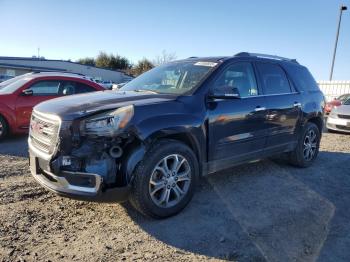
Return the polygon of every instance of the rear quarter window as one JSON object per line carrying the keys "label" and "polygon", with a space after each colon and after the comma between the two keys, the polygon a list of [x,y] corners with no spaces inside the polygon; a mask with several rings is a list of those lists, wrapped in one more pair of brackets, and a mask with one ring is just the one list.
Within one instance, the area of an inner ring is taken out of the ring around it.
{"label": "rear quarter window", "polygon": [[307,68],[302,66],[295,66],[289,65],[285,67],[288,73],[292,79],[293,82],[296,86],[299,91],[319,91],[319,88],[315,80]]}

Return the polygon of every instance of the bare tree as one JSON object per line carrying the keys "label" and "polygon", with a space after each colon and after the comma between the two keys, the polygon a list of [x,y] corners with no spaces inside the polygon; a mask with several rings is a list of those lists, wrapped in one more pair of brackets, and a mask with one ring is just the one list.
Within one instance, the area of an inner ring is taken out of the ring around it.
{"label": "bare tree", "polygon": [[163,50],[161,54],[157,56],[156,57],[153,61],[153,64],[157,66],[162,64],[167,63],[176,59],[177,57],[177,56],[175,52],[171,53],[169,53],[165,50]]}

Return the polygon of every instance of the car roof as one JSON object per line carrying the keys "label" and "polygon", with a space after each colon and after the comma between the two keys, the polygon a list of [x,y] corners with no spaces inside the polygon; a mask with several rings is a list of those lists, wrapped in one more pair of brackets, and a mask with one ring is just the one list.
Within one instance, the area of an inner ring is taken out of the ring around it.
{"label": "car roof", "polygon": [[202,61],[209,62],[219,62],[224,60],[228,58],[227,56],[215,56],[211,57],[191,57],[184,59],[173,61],[174,62],[188,62],[186,61],[198,62]]}
{"label": "car roof", "polygon": [[277,62],[286,63],[301,66],[297,61],[296,59],[292,59],[274,55],[263,54],[255,53],[242,52],[231,56],[224,56],[202,57],[191,57],[173,62],[185,62],[190,61],[197,62],[201,61],[210,62],[219,62],[239,60],[257,61],[268,62],[274,61]]}
{"label": "car roof", "polygon": [[29,76],[34,79],[34,78],[45,77],[64,77],[77,78],[86,80],[90,80],[89,78],[84,75],[80,74],[73,73],[67,72],[33,72],[25,75]]}

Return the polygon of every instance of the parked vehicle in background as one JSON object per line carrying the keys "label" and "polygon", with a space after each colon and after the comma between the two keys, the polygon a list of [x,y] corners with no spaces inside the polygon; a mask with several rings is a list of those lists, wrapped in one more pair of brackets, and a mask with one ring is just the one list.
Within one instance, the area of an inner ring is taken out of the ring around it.
{"label": "parked vehicle in background", "polygon": [[101,86],[108,90],[111,90],[113,85],[113,82],[111,81],[106,81],[96,80],[97,79],[93,80]]}
{"label": "parked vehicle in background", "polygon": [[[192,197],[198,180],[202,176],[243,163],[279,154],[286,154],[293,165],[304,167],[310,166],[318,154],[323,125],[324,97],[308,69],[293,60],[280,57],[256,54],[241,53],[231,57],[191,58],[162,65],[146,72],[123,86],[119,91],[101,92],[75,96],[44,102],[35,107],[32,115],[29,138],[30,164],[33,177],[43,186],[64,196],[95,201],[121,201],[129,199],[135,208],[146,215],[158,218],[174,215],[184,208]],[[49,132],[40,132],[39,124]]]}
{"label": "parked vehicle in background", "polygon": [[350,99],[350,94],[344,94],[340,96],[331,101],[326,103],[325,108],[325,113],[328,115],[334,107],[342,105],[343,103],[349,99]]}
{"label": "parked vehicle in background", "polygon": [[343,132],[350,133],[350,95],[347,100],[346,100],[339,106],[335,106],[330,113],[327,120],[326,126],[329,131],[339,131]]}
{"label": "parked vehicle in background", "polygon": [[112,90],[118,90],[126,84],[129,82],[125,82],[123,83],[113,84],[112,86]]}
{"label": "parked vehicle in background", "polygon": [[56,97],[104,90],[104,88],[97,84],[84,78],[84,76],[67,73],[44,72],[40,73],[30,73],[19,76],[0,83],[0,139],[4,138],[9,132],[16,134],[28,132],[32,108],[39,103]]}
{"label": "parked vehicle in background", "polygon": [[0,74],[0,83],[10,79],[14,77],[9,75]]}

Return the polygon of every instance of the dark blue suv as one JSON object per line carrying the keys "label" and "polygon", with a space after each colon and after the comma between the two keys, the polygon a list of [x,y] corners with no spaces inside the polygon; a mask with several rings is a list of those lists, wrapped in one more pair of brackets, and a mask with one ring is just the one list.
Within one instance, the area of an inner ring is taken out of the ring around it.
{"label": "dark blue suv", "polygon": [[35,179],[45,187],[63,196],[94,201],[117,201],[130,200],[134,207],[144,214],[153,217],[167,217],[175,214],[185,207],[192,197],[198,179],[202,176],[246,162],[279,154],[286,154],[294,166],[305,167],[310,166],[318,154],[323,124],[324,96],[306,67],[302,66],[295,60],[260,54],[240,53],[231,57],[190,58],[159,66],[134,79],[117,91],[105,91],[50,100],[35,107],[31,119],[29,141],[31,171]]}

